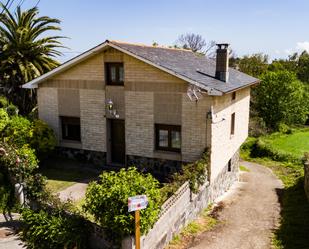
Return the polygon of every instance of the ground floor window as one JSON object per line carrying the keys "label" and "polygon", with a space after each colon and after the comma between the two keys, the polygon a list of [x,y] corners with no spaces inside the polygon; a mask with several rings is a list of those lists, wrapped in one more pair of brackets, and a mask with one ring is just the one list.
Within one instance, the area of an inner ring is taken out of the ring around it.
{"label": "ground floor window", "polygon": [[155,125],[156,143],[156,149],[159,150],[171,151],[180,152],[181,150],[181,126],[175,125],[171,125],[157,124]]}
{"label": "ground floor window", "polygon": [[67,140],[77,141],[81,141],[81,135],[80,122],[80,118],[78,117],[62,117],[64,116],[60,117],[61,122],[62,134],[62,139]]}

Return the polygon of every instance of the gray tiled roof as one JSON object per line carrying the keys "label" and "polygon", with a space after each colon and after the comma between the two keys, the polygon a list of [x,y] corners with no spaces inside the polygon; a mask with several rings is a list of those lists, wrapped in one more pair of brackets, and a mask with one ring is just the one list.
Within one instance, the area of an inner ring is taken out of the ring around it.
{"label": "gray tiled roof", "polygon": [[224,82],[215,78],[215,72],[216,64],[215,60],[207,58],[204,56],[196,54],[190,51],[178,49],[171,49],[159,47],[154,47],[130,44],[112,41],[109,42],[127,51],[153,63],[194,81],[206,87],[213,88],[223,93],[227,93],[253,84],[258,82],[259,80],[246,74],[231,68],[229,68],[229,82]]}

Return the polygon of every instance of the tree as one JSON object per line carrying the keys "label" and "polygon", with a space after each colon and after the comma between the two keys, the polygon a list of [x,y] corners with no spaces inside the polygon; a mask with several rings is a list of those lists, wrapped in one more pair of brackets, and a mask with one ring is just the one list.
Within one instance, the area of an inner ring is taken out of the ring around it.
{"label": "tree", "polygon": [[177,41],[180,47],[191,50],[196,53],[201,53],[210,56],[214,51],[215,45],[216,45],[215,41],[206,42],[206,41],[201,35],[192,33],[188,33],[180,35]]}
{"label": "tree", "polygon": [[262,117],[268,128],[276,129],[280,123],[291,124],[304,124],[309,112],[308,95],[303,84],[298,80],[295,74],[288,71],[280,71],[276,72],[268,72],[261,77],[262,81],[254,90],[255,100],[254,107],[260,117]]}
{"label": "tree", "polygon": [[17,105],[22,113],[27,113],[34,107],[36,99],[35,92],[19,88],[21,85],[51,70],[60,64],[54,58],[62,54],[56,49],[62,46],[58,38],[64,38],[60,36],[43,36],[46,32],[62,30],[58,25],[61,21],[45,16],[38,16],[39,12],[36,7],[22,12],[20,7],[17,7],[16,12],[12,13],[2,4],[3,12],[0,16],[0,87],[9,100]]}
{"label": "tree", "polygon": [[268,56],[261,53],[257,53],[259,54],[247,55],[241,58],[234,58],[231,60],[232,64],[232,66],[245,73],[250,75],[254,77],[259,77],[263,74],[268,70]]}
{"label": "tree", "polygon": [[309,84],[309,56],[308,52],[304,51],[300,54],[300,55],[298,59],[298,65],[297,70],[298,68],[297,74],[298,78],[303,82]]}

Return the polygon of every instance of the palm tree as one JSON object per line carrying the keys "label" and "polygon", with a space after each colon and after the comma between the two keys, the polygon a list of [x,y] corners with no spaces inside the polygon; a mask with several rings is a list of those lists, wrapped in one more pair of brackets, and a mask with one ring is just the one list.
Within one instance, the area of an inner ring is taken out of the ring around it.
{"label": "palm tree", "polygon": [[3,92],[11,101],[19,106],[21,112],[26,113],[30,111],[35,106],[35,93],[32,91],[21,89],[20,86],[25,83],[51,70],[59,65],[59,62],[54,58],[62,54],[56,49],[63,47],[59,40],[63,36],[51,36],[45,37],[44,33],[51,31],[58,31],[62,29],[58,26],[60,20],[51,18],[47,16],[38,17],[39,11],[36,7],[23,11],[18,6],[15,13],[11,13],[1,2],[0,5],[4,10],[0,17],[0,86]]}

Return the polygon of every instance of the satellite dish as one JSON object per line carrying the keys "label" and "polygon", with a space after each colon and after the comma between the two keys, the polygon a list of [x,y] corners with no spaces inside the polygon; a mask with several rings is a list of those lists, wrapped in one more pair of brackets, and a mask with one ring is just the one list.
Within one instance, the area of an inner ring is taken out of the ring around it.
{"label": "satellite dish", "polygon": [[191,101],[197,101],[203,97],[201,91],[198,87],[194,86],[189,86],[187,90],[187,95]]}

